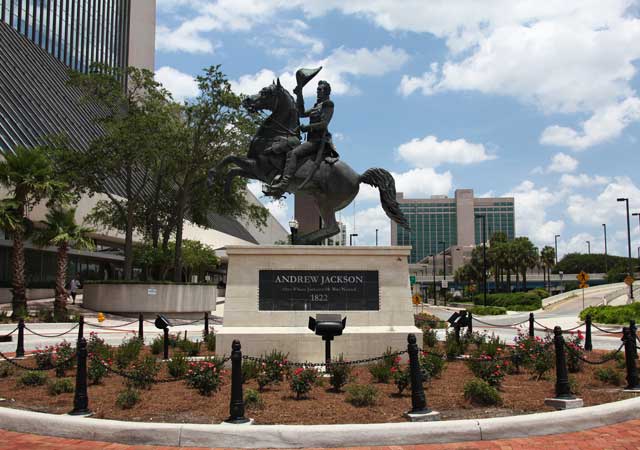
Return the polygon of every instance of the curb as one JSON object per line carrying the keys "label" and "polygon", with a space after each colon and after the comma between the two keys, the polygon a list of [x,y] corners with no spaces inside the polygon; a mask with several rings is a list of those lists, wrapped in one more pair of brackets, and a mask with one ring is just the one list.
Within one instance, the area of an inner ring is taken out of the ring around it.
{"label": "curb", "polygon": [[409,445],[489,440],[568,433],[614,424],[640,418],[640,397],[605,404],[577,409],[498,418],[433,422],[327,425],[263,425],[241,426],[225,424],[214,425],[131,422],[47,414],[0,407],[0,428],[11,431],[75,439],[104,441],[132,445],[147,445],[189,447],[279,448],[340,447]]}

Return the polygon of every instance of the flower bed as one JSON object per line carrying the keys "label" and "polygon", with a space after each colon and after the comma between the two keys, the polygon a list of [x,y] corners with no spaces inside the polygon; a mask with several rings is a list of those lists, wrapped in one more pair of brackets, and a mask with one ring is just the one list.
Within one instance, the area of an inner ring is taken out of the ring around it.
{"label": "flower bed", "polygon": [[[402,414],[411,408],[410,388],[399,389],[405,382],[406,365],[388,357],[390,376],[387,383],[377,383],[368,366],[353,366],[347,384],[335,390],[328,378],[286,365],[286,355],[274,353],[268,364],[255,363],[253,372],[246,370],[245,394],[252,399],[246,414],[260,424],[321,424],[398,422],[406,420]],[[552,410],[544,405],[544,398],[553,396],[555,376],[552,368],[538,380],[535,372],[521,368],[517,372],[511,362],[495,367],[491,361],[476,366],[461,360],[451,360],[432,370],[435,359],[428,360],[425,355],[423,368],[435,374],[424,384],[429,407],[441,412],[443,420],[503,416]],[[188,368],[200,378],[214,376],[212,385],[187,374],[186,379],[139,388],[116,374],[110,373],[103,377],[100,384],[90,384],[88,391],[90,408],[96,418],[157,422],[218,423],[229,416],[230,374],[228,368],[221,370],[217,359],[198,364],[198,371],[191,364]],[[17,369],[4,370],[8,363],[0,363],[0,397],[8,399],[0,405],[63,415],[72,409],[73,393],[63,391],[50,395],[52,381],[56,380],[55,371],[46,372],[48,379],[45,383],[30,385],[18,382],[27,372]],[[570,374],[574,385],[587,406],[629,398],[610,380],[625,375],[617,361],[613,360],[601,366],[584,365],[578,373]],[[482,376],[499,391],[500,401],[497,406],[487,406],[476,403],[469,394],[465,399],[465,384]],[[467,347],[467,354],[480,354],[486,360],[489,356],[510,354],[511,350],[493,342],[481,348],[471,342]],[[172,377],[166,362],[158,362],[150,370],[158,380]],[[542,338],[531,344],[531,355],[534,362],[546,341]],[[123,370],[128,372],[148,370],[134,362]],[[605,352],[594,352],[586,356],[591,360],[601,359]],[[141,361],[150,355],[150,348],[142,348],[139,357]],[[65,377],[74,380],[75,372],[74,368],[66,370]],[[29,358],[22,363],[35,367],[36,358]],[[444,352],[444,345],[440,343],[430,352]],[[520,341],[520,350],[524,351],[528,345]],[[263,377],[271,380],[263,384]]]}

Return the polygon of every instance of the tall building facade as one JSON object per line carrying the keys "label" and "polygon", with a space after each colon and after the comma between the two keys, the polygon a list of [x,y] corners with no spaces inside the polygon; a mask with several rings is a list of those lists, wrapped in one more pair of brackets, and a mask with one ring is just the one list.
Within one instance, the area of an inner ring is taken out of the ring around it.
{"label": "tall building facade", "polygon": [[475,198],[472,189],[457,189],[453,198],[445,196],[433,196],[428,199],[405,199],[402,193],[397,193],[397,199],[403,212],[409,221],[412,230],[407,230],[391,222],[391,245],[407,245],[412,247],[409,262],[413,264],[429,261],[429,256],[445,254],[449,273],[464,263],[470,257],[472,248],[486,240],[482,234],[482,220],[474,218],[477,214],[486,216],[487,240],[496,232],[504,232],[509,240],[515,237],[514,198]]}

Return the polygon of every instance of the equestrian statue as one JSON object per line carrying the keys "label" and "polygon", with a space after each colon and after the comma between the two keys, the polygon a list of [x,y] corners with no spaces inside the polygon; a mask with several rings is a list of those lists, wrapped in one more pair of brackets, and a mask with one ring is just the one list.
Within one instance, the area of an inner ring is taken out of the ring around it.
{"label": "equestrian statue", "polygon": [[[245,98],[243,104],[247,110],[255,112],[266,110],[272,112],[263,122],[252,140],[246,157],[232,155],[225,158],[209,173],[209,183],[213,183],[229,164],[237,166],[230,169],[225,175],[225,190],[229,190],[233,179],[237,176],[262,181],[264,194],[277,199],[288,193],[305,193],[310,195],[317,204],[322,220],[322,228],[307,234],[296,237],[296,244],[317,244],[341,231],[334,213],[349,205],[359,192],[359,184],[364,183],[378,188],[382,206],[388,217],[399,225],[409,229],[409,225],[397,202],[394,177],[387,171],[380,168],[371,168],[360,175],[340,159],[328,128],[334,112],[334,104],[330,98],[331,86],[326,80],[318,81],[316,102],[312,108],[305,110],[302,89],[320,71],[322,67],[315,69],[301,69],[296,72],[297,85],[294,91],[296,99],[282,86],[279,79],[272,84],[261,89],[258,94]],[[300,117],[309,118],[309,125],[300,124]],[[302,142],[301,133],[307,133],[306,141]]]}

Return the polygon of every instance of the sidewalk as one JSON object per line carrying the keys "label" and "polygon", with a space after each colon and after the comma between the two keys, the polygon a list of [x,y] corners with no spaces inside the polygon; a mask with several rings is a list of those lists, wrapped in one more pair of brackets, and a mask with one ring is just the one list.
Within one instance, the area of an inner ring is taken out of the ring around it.
{"label": "sidewalk", "polygon": [[[369,447],[373,450],[402,449],[421,450],[452,449],[469,450],[531,450],[554,449],[591,450],[614,450],[635,449],[640,448],[640,419],[609,426],[597,428],[581,432],[538,437],[488,441],[408,446],[380,447]],[[56,450],[60,449],[99,450],[177,450],[177,447],[133,446],[102,442],[66,439],[11,432],[0,430],[0,450]]]}

